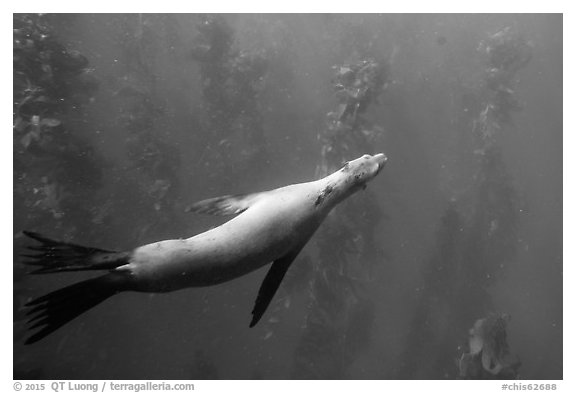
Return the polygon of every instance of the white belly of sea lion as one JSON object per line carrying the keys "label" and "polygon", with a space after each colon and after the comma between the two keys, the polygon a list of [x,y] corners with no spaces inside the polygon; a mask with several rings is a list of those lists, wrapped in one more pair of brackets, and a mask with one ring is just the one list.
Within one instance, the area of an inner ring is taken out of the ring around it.
{"label": "white belly of sea lion", "polygon": [[262,199],[251,205],[249,209],[221,226],[187,239],[161,241],[137,248],[129,265],[121,268],[131,270],[140,290],[169,291],[187,287],[214,285],[239,277],[270,263],[284,255],[290,250],[308,239],[318,227],[327,211],[314,208],[315,196],[322,184],[317,182],[289,186],[281,189],[275,190],[274,194]]}

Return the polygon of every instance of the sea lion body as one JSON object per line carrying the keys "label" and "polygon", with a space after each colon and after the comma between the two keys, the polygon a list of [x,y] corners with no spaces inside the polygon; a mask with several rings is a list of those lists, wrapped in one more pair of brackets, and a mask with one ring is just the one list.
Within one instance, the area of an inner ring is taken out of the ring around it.
{"label": "sea lion body", "polygon": [[136,248],[129,264],[118,269],[129,270],[138,289],[146,291],[170,291],[189,287],[208,286],[218,284],[244,275],[274,261],[312,235],[328,212],[326,208],[315,209],[314,202],[321,190],[322,182],[311,182],[302,184],[292,185],[264,193],[244,212],[220,226],[187,239],[161,241]]}
{"label": "sea lion body", "polygon": [[40,242],[41,246],[29,247],[40,254],[27,255],[34,260],[27,262],[40,268],[33,273],[49,273],[84,270],[108,270],[107,274],[66,287],[36,299],[30,302],[32,321],[38,321],[30,328],[41,327],[27,342],[31,343],[39,340],[66,323],[109,297],[123,291],[156,292],[168,292],[185,288],[215,285],[247,274],[267,264],[273,263],[260,288],[252,314],[251,328],[259,321],[279,286],[288,268],[334,206],[352,194],[361,189],[380,172],[386,161],[384,154],[366,155],[345,164],[343,168],[320,180],[288,186],[269,191],[241,196],[226,196],[205,200],[192,205],[188,210],[200,213],[237,216],[220,226],[187,239],[166,240],[148,244],[126,252],[114,252],[56,241],[31,232],[23,232]]}
{"label": "sea lion body", "polygon": [[358,190],[370,179],[369,174],[378,172],[380,156],[376,159],[367,155],[354,161],[347,163],[347,167],[317,181],[291,185],[277,189],[244,197],[250,200],[249,208],[231,220],[216,228],[187,239],[161,241],[136,248],[129,264],[120,268],[130,271],[138,290],[158,292],[171,291],[188,287],[208,286],[218,284],[242,276],[276,260],[298,245],[307,242],[333,207],[352,193]]}

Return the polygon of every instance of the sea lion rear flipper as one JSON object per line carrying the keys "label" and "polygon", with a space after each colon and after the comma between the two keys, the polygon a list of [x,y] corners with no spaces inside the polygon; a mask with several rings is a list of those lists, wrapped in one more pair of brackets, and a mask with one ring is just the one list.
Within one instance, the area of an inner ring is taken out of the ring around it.
{"label": "sea lion rear flipper", "polygon": [[249,208],[258,198],[262,193],[251,193],[253,194],[237,195],[229,195],[203,200],[187,207],[185,211],[190,212],[201,213],[215,215],[229,215],[241,213]]}
{"label": "sea lion rear flipper", "polygon": [[105,275],[89,279],[52,292],[28,302],[25,306],[30,308],[27,313],[29,317],[28,324],[30,330],[40,329],[26,340],[25,344],[31,344],[40,340],[108,298],[127,289],[128,282],[126,275],[115,273]]}
{"label": "sea lion rear flipper", "polygon": [[111,270],[119,267],[128,264],[131,257],[131,252],[121,252],[111,251],[90,247],[81,246],[76,244],[49,239],[37,233],[23,230],[23,234],[35,240],[40,244],[28,246],[28,250],[36,252],[32,254],[20,254],[30,259],[22,262],[25,264],[37,267],[37,269],[30,272],[32,274],[37,274],[92,270]]}
{"label": "sea lion rear flipper", "polygon": [[252,313],[253,316],[249,326],[252,327],[256,325],[266,310],[277,290],[289,267],[304,246],[295,247],[295,248],[282,257],[273,262],[271,267],[263,281],[259,290],[255,304]]}

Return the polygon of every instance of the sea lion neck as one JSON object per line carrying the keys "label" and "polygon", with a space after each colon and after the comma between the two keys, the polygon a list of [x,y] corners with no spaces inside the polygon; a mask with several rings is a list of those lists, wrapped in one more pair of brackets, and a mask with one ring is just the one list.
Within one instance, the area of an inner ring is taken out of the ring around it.
{"label": "sea lion neck", "polygon": [[329,210],[352,194],[362,188],[356,185],[347,173],[346,173],[339,170],[318,181],[320,192],[316,202],[317,205],[322,204],[324,208],[329,209]]}

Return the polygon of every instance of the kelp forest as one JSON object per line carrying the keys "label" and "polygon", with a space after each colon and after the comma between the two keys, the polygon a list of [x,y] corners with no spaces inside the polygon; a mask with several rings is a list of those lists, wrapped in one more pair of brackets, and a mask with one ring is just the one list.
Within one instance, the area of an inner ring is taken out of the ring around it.
{"label": "kelp forest", "polygon": [[[13,14],[13,87],[14,379],[562,379],[562,15],[451,15],[241,14]],[[164,294],[122,294],[89,311],[37,344],[27,346],[26,304],[32,298],[91,275],[32,275],[20,252],[30,242],[21,231],[35,231],[63,241],[124,251],[154,241],[189,237],[224,223],[228,218],[193,214],[187,206],[206,198],[263,191],[325,177],[357,157],[383,152],[389,158],[385,168],[367,187],[336,207],[293,263],[259,324],[249,329],[249,317],[266,268],[228,283]]]}

